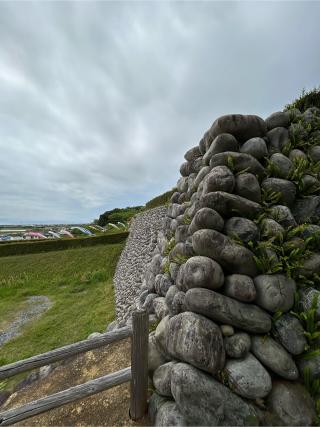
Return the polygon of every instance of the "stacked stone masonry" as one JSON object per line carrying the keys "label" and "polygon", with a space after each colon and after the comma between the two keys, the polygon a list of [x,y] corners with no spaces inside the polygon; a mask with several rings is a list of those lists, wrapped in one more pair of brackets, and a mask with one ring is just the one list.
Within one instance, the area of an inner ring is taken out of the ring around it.
{"label": "stacked stone masonry", "polygon": [[146,269],[138,306],[145,308],[158,319],[158,325],[149,338],[149,371],[155,390],[150,400],[149,411],[152,422],[157,426],[208,425],[315,425],[317,418],[315,400],[320,397],[310,393],[304,383],[307,374],[310,384],[320,377],[319,330],[312,332],[302,316],[313,316],[314,325],[320,318],[319,278],[320,272],[320,109],[311,108],[303,113],[295,109],[285,112],[276,112],[265,120],[253,115],[229,115],[218,118],[200,141],[199,145],[187,151],[178,182],[151,260]]}
{"label": "stacked stone masonry", "polygon": [[116,309],[116,315],[117,319],[116,324],[113,323],[109,330],[117,326],[123,326],[130,320],[132,311],[136,308],[142,284],[143,276],[146,266],[150,261],[156,245],[158,232],[161,230],[163,221],[165,217],[167,209],[164,207],[158,207],[139,214],[131,221],[130,232],[127,242],[118,262],[114,278]]}

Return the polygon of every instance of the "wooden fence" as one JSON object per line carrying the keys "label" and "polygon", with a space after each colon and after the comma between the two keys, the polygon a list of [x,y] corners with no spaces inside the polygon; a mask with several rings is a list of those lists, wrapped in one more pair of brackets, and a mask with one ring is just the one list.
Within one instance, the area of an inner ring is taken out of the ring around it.
{"label": "wooden fence", "polygon": [[148,313],[144,310],[138,310],[133,313],[132,320],[132,328],[124,327],[114,331],[103,334],[95,338],[85,340],[66,346],[4,366],[0,367],[0,381],[20,373],[52,363],[82,353],[131,337],[131,366],[116,372],[87,382],[34,401],[23,406],[0,413],[0,426],[10,425],[74,401],[84,398],[126,382],[131,381],[130,396],[130,417],[134,420],[138,420],[145,415],[147,407],[148,365],[148,336],[149,330]]}

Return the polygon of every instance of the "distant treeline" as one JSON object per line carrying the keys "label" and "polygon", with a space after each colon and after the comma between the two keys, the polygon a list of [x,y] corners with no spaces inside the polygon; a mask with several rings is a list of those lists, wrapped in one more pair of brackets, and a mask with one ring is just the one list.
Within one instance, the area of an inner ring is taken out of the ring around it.
{"label": "distant treeline", "polygon": [[7,243],[2,243],[0,246],[0,257],[16,255],[22,255],[26,254],[62,250],[80,247],[85,247],[103,244],[113,244],[123,242],[127,237],[129,233],[127,232],[116,233],[96,236],[73,238],[75,239],[59,239],[37,240],[23,242],[19,241]]}
{"label": "distant treeline", "polygon": [[101,214],[97,222],[98,225],[103,226],[110,222],[111,223],[117,224],[117,222],[127,223],[132,217],[141,212],[145,210],[151,209],[159,206],[166,205],[169,201],[171,196],[176,190],[175,188],[162,194],[154,198],[147,202],[145,206],[137,206],[122,208],[116,208],[105,212]]}
{"label": "distant treeline", "polygon": [[142,206],[133,206],[135,207],[118,208],[112,209],[114,210],[107,211],[100,215],[97,224],[103,227],[108,223],[118,224],[116,223],[118,222],[127,223],[133,216],[142,211],[143,211],[144,207]]}

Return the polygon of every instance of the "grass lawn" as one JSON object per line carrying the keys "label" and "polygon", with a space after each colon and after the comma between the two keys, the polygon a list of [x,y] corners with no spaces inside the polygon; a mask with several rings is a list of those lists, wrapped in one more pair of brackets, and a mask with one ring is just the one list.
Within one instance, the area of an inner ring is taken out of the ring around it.
{"label": "grass lawn", "polygon": [[31,296],[40,295],[47,296],[53,303],[50,309],[43,314],[40,319],[32,321],[23,327],[21,335],[9,341],[0,348],[0,366],[86,338],[93,331],[105,331],[106,325],[114,319],[115,313],[113,281],[113,276],[117,261],[125,243],[122,243],[96,246],[43,253],[4,257],[0,258],[0,330],[5,328],[6,323],[14,318],[18,311],[22,309],[27,298]]}

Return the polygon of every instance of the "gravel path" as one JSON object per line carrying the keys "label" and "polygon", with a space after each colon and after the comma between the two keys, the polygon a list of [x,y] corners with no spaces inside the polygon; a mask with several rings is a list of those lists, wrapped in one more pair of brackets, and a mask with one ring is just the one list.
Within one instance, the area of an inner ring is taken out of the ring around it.
{"label": "gravel path", "polygon": [[136,216],[132,222],[130,228],[130,233],[125,247],[119,259],[114,278],[117,320],[119,324],[126,322],[130,317],[132,311],[136,306],[135,301],[139,294],[139,290],[141,286],[141,277],[144,272],[146,266],[151,260],[153,251],[156,245],[158,232],[162,227],[162,223],[167,211],[167,207],[161,207],[155,208]]}
{"label": "gravel path", "polygon": [[16,317],[9,325],[4,332],[0,332],[0,347],[13,338],[19,335],[22,327],[30,321],[40,317],[43,312],[47,310],[51,307],[52,303],[48,297],[44,296],[32,296],[27,299],[27,307],[22,311],[18,313]]}

